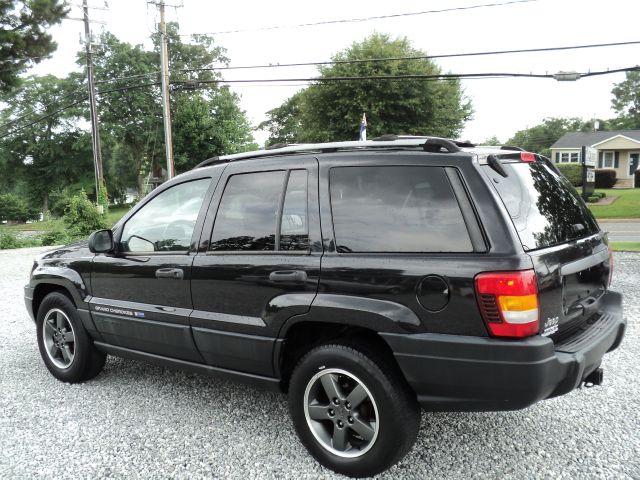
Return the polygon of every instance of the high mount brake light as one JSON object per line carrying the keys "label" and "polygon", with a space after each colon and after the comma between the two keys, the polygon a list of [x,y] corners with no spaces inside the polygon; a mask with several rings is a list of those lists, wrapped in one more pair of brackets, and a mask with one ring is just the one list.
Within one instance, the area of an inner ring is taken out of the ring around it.
{"label": "high mount brake light", "polygon": [[497,337],[523,338],[537,334],[539,330],[539,316],[538,293],[536,276],[533,270],[498,272],[490,272],[478,274],[475,279],[477,298],[481,313],[490,334]]}
{"label": "high mount brake light", "polygon": [[521,152],[520,155],[520,160],[524,162],[529,162],[527,163],[533,162],[536,160],[535,155],[534,153],[526,152]]}

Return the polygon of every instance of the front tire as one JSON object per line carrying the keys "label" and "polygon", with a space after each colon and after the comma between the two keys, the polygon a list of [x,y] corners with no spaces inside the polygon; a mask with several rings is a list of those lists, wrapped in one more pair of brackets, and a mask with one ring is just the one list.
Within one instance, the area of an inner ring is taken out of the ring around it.
{"label": "front tire", "polygon": [[354,346],[334,344],[320,346],[312,350],[299,362],[290,379],[289,406],[294,425],[302,442],[311,454],[323,465],[339,473],[354,477],[371,476],[384,471],[405,456],[415,441],[420,425],[420,410],[415,397],[397,369],[388,360]]}
{"label": "front tire", "polygon": [[67,296],[59,292],[52,292],[45,297],[39,307],[36,324],[37,328],[37,340],[41,356],[46,366],[53,376],[64,382],[75,383],[86,381],[98,375],[103,369],[107,355],[98,351],[86,332],[73,303]]}

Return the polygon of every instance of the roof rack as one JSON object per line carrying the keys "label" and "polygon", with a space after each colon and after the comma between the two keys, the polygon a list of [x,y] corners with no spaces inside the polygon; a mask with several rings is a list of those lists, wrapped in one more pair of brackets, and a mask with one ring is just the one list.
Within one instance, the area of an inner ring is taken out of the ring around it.
{"label": "roof rack", "polygon": [[433,137],[385,135],[369,141],[359,141],[301,144],[275,144],[264,150],[260,150],[210,158],[193,167],[200,168],[217,164],[235,161],[301,153],[331,153],[341,151],[356,151],[372,149],[372,150],[398,148],[412,148],[417,149],[422,147],[423,151],[432,152],[452,153],[461,151],[461,147],[470,147],[474,145],[464,142],[457,142],[443,138]]}

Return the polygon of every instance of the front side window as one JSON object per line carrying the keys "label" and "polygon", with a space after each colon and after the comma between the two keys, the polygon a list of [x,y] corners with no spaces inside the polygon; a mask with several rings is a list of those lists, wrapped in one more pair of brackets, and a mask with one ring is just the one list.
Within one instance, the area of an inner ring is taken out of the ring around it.
{"label": "front side window", "polygon": [[197,217],[207,190],[210,184],[210,179],[206,178],[177,185],[166,190],[158,195],[145,205],[128,220],[123,229],[121,240],[121,245],[124,252],[164,252],[189,250]]}
{"label": "front side window", "polygon": [[330,172],[330,190],[335,238],[338,252],[471,252],[473,248],[455,195],[443,169],[438,167],[406,166],[386,166],[382,167],[346,167],[332,168]]}
{"label": "front side window", "polygon": [[[288,173],[284,171],[259,172],[233,175],[229,178],[222,197],[215,221],[210,244],[210,251],[244,251],[307,250],[309,245],[308,234],[307,193],[307,170],[293,170]],[[277,237],[280,241],[277,245]]]}

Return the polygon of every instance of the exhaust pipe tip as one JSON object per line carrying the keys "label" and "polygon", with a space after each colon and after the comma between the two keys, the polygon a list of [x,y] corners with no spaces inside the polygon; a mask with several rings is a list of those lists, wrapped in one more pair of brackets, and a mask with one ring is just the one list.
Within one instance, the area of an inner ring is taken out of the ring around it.
{"label": "exhaust pipe tip", "polygon": [[584,378],[583,382],[585,387],[589,387],[598,386],[602,385],[603,381],[603,377],[604,373],[603,368],[598,368],[592,372]]}

